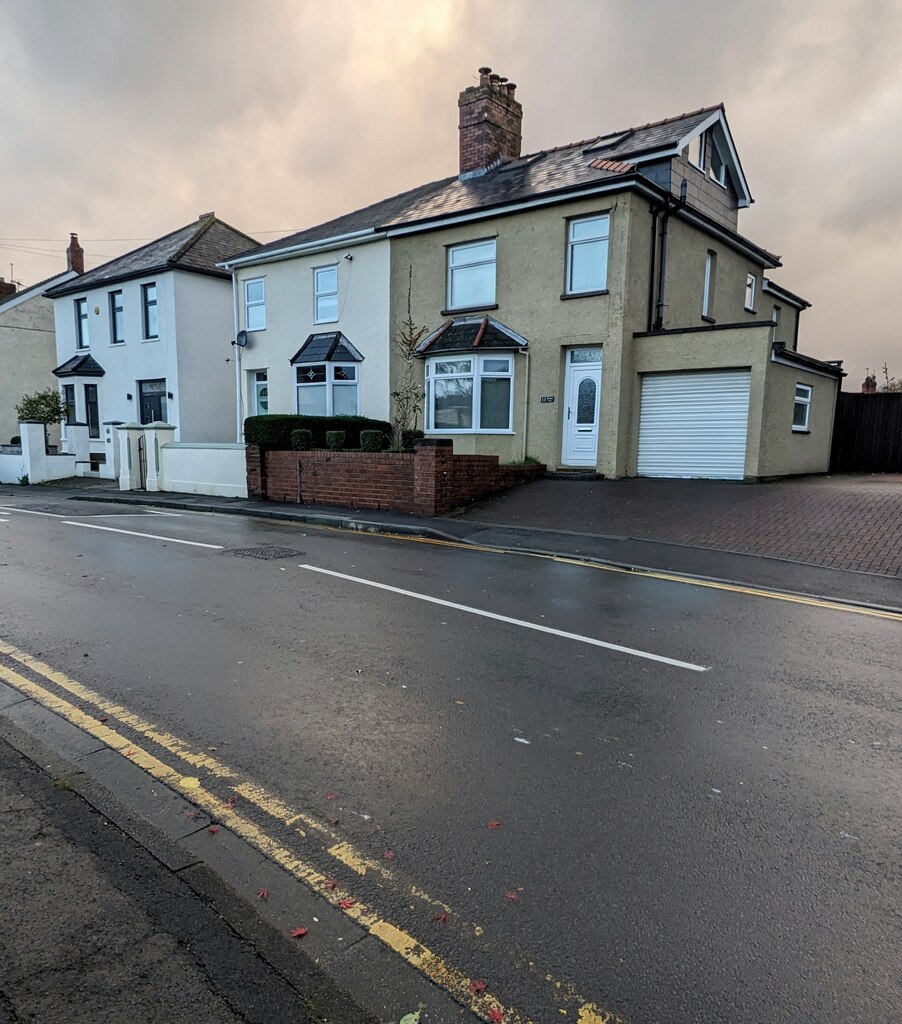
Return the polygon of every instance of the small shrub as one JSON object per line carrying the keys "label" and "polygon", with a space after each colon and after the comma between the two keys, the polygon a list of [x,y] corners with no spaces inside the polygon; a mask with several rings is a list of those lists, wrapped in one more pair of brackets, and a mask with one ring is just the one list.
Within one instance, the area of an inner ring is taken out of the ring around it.
{"label": "small shrub", "polygon": [[10,445],[21,445],[21,435],[15,435],[10,438]]}
{"label": "small shrub", "polygon": [[328,430],[325,435],[327,448],[333,451],[339,451],[344,448],[346,439],[346,432],[338,430]]}
{"label": "small shrub", "polygon": [[380,452],[386,447],[386,443],[391,440],[382,431],[376,430],[361,430],[360,435],[360,446],[361,450],[369,452]]}
{"label": "small shrub", "polygon": [[308,450],[312,448],[312,431],[305,428],[300,428],[292,431],[290,436],[291,440],[291,445],[293,450]]}
{"label": "small shrub", "polygon": [[29,475],[27,473],[20,476],[18,482],[20,486],[26,486],[30,485]]}
{"label": "small shrub", "polygon": [[360,448],[360,431],[366,429],[375,429],[389,434],[392,428],[390,423],[361,416],[309,416],[290,414],[268,414],[246,418],[244,426],[245,442],[272,449],[290,450],[292,446],[291,435],[294,430],[301,429],[312,430],[312,448],[326,448],[326,430],[345,430],[348,448]]}
{"label": "small shrub", "polygon": [[402,431],[402,450],[406,452],[410,452],[414,450],[417,442],[425,437],[424,431],[417,429],[406,429]]}

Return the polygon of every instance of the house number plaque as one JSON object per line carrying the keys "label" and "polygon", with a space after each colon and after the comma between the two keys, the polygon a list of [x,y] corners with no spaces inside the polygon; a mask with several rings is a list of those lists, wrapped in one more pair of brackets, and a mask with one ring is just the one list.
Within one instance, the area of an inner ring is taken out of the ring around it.
{"label": "house number plaque", "polygon": [[540,404],[549,404],[555,402],[555,396],[540,396]]}

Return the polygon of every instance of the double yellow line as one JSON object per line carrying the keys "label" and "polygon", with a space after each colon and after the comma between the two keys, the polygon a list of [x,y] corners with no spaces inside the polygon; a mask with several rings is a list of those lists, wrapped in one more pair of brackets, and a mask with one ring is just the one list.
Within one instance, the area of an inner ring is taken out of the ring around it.
{"label": "double yellow line", "polygon": [[[469,976],[452,965],[405,930],[386,920],[373,908],[348,891],[334,886],[334,882],[316,867],[299,859],[295,854],[203,786],[199,777],[179,771],[99,719],[113,719],[212,779],[227,780],[232,790],[274,819],[293,828],[303,837],[307,829],[335,841],[337,837],[312,815],[290,807],[262,787],[240,779],[237,773],[213,756],[193,750],[187,743],[7,642],[0,640],[0,654],[97,711],[90,714],[0,661],[0,679],[120,753],[158,781],[185,795],[194,805],[222,823],[280,867],[338,909],[485,1021],[493,1009],[502,1012],[505,1024],[535,1024],[530,1019],[489,992],[471,993]],[[563,1019],[575,1019],[578,1024],[625,1024],[621,1018],[583,999],[570,984],[548,974],[543,977]],[[350,843],[339,841],[328,847],[328,854],[361,876],[371,871],[393,880],[392,870],[360,853]],[[413,885],[409,894],[446,911],[451,909]],[[479,926],[474,926],[477,936],[483,932]]]}

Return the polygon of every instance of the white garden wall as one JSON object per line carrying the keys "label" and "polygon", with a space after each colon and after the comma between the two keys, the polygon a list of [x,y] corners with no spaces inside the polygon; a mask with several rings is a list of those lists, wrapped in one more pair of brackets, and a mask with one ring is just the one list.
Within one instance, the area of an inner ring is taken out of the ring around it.
{"label": "white garden wall", "polygon": [[161,465],[159,488],[163,491],[247,498],[245,444],[187,443],[166,443],[160,447]]}

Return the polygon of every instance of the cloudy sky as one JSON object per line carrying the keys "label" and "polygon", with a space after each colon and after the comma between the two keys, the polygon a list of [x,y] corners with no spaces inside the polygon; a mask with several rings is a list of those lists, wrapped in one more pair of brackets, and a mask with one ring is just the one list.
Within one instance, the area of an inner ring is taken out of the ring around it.
{"label": "cloudy sky", "polygon": [[208,209],[264,242],[457,170],[457,94],[484,64],[517,83],[524,110],[524,151],[542,149],[723,101],[756,204],[740,215],[740,231],[784,259],[775,279],[815,304],[804,316],[801,349],[822,358],[843,358],[850,376],[845,386],[856,390],[867,366],[902,376],[902,336],[894,306],[902,275],[902,0],[421,0],[153,0],[0,0],[0,275],[29,284],[63,269],[69,231],[79,232],[91,266],[189,222]]}

